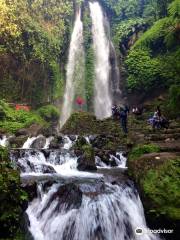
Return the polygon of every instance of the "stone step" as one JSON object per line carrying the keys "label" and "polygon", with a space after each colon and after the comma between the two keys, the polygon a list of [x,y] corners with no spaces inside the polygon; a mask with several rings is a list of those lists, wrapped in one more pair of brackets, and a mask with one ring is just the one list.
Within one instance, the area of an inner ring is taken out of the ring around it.
{"label": "stone step", "polygon": [[178,141],[162,142],[156,142],[156,145],[158,145],[160,149],[161,152],[179,152],[180,154],[180,140]]}
{"label": "stone step", "polygon": [[157,141],[169,139],[173,139],[175,140],[180,139],[180,133],[170,134],[164,134],[158,133],[160,134],[153,134],[145,135],[144,139],[146,140]]}

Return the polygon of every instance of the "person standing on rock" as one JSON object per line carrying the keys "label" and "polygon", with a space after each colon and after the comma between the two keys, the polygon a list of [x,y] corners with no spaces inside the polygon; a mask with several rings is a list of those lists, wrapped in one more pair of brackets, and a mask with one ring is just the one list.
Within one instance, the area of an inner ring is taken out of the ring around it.
{"label": "person standing on rock", "polygon": [[127,117],[128,111],[125,109],[121,107],[120,109],[120,113],[119,113],[121,125],[122,128],[124,133],[127,134],[128,133],[127,124]]}

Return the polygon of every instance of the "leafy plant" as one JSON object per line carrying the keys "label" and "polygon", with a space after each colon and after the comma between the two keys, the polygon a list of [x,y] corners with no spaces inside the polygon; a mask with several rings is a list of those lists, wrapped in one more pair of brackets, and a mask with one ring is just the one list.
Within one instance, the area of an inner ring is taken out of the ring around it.
{"label": "leafy plant", "polygon": [[37,110],[39,111],[37,111],[41,117],[47,121],[54,121],[52,120],[57,121],[59,118],[59,114],[60,114],[58,109],[55,106],[51,105],[46,105],[48,106],[44,106]]}

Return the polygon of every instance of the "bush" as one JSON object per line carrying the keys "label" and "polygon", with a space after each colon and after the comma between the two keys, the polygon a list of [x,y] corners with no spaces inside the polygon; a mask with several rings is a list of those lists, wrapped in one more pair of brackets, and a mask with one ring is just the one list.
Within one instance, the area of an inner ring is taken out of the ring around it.
{"label": "bush", "polygon": [[0,128],[4,129],[5,131],[14,133],[19,129],[26,127],[29,127],[31,124],[36,123],[43,125],[45,124],[45,121],[36,113],[32,111],[26,112],[28,111],[20,110],[16,110],[12,108],[6,103],[2,100],[0,100],[0,110],[2,118],[1,116],[0,120]]}
{"label": "bush", "polygon": [[131,90],[141,90],[143,87],[143,90],[148,90],[153,87],[156,83],[158,79],[159,72],[159,61],[156,59],[151,57],[150,51],[146,50],[138,49],[133,49],[129,54],[125,62],[128,70],[129,75],[128,78],[128,88]]}
{"label": "bush", "polygon": [[169,94],[169,100],[168,109],[170,113],[173,117],[177,117],[180,116],[180,85],[173,85],[170,87]]}
{"label": "bush", "polygon": [[47,121],[57,121],[59,118],[60,113],[58,109],[55,106],[51,105],[46,105],[48,106],[44,106],[37,110],[39,111],[37,111],[41,117]]}
{"label": "bush", "polygon": [[180,218],[180,208],[179,210],[180,201],[179,182],[178,177],[180,173],[179,170],[180,159],[178,158],[174,160],[170,160],[159,167],[158,169],[154,170],[149,170],[146,175],[144,180],[142,182],[144,190],[144,192],[149,199],[153,202],[154,208],[154,209],[149,210],[152,212],[153,210],[155,214],[160,215],[158,214],[167,216],[172,219],[179,220]]}
{"label": "bush", "polygon": [[0,191],[1,195],[0,200],[0,224],[1,226],[0,239],[20,239],[15,237],[16,235],[20,233],[20,224],[22,217],[23,212],[22,207],[27,200],[27,194],[21,189],[20,185],[21,185],[19,172],[11,168],[11,163],[8,158],[7,149],[5,148],[0,148],[0,170],[1,168],[0,177]]}
{"label": "bush", "polygon": [[134,148],[133,149],[129,156],[130,160],[136,159],[140,157],[144,154],[148,153],[159,152],[160,150],[158,146],[154,144],[150,144],[146,145],[139,145]]}

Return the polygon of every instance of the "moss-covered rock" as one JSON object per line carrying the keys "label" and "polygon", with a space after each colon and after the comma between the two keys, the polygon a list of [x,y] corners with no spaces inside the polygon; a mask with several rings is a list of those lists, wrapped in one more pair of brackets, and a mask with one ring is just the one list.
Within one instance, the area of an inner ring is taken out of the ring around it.
{"label": "moss-covered rock", "polygon": [[171,222],[172,228],[175,232],[177,229],[177,223],[180,218],[180,207],[179,209],[180,202],[179,181],[178,177],[180,173],[179,169],[180,159],[179,154],[175,152],[160,152],[160,146],[153,144],[148,145],[139,145],[133,148],[130,154],[128,164],[129,170],[129,174],[137,184],[144,206],[146,214],[148,221],[152,226],[151,227],[157,226],[162,227],[168,227]]}
{"label": "moss-covered rock", "polygon": [[27,194],[21,189],[20,184],[20,177],[19,172],[13,169],[9,160],[8,159],[7,149],[3,148],[0,148],[0,166],[1,170],[0,175],[0,223],[1,227],[0,236],[1,239],[21,239],[20,236],[20,231],[21,233],[20,227],[22,220],[23,213],[23,209],[27,200]]}

